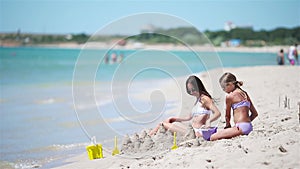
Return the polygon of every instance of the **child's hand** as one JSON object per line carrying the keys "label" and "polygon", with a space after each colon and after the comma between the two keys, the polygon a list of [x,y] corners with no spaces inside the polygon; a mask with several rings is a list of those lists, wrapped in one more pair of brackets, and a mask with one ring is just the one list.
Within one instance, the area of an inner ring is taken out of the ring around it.
{"label": "child's hand", "polygon": [[172,117],[168,119],[169,123],[172,123],[176,121],[176,118],[174,117]]}

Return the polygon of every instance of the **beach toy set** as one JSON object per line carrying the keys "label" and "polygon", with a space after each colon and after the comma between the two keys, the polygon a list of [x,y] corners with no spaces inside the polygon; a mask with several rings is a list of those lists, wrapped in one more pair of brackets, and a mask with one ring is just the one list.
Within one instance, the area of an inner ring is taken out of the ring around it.
{"label": "beach toy set", "polygon": [[[92,145],[87,146],[86,148],[88,155],[89,159],[91,160],[96,159],[103,158],[103,149],[101,144],[96,144],[95,137],[94,137],[90,140],[92,140]],[[205,140],[209,141],[211,135],[217,132],[217,127],[209,127],[211,128],[203,129],[201,130],[202,134],[202,136]],[[112,152],[112,156],[114,156],[120,154],[120,152],[117,146],[117,138],[115,135],[114,142],[114,148]],[[171,148],[171,150],[175,150],[178,148],[176,140],[177,140],[176,133],[175,131],[173,134],[173,145]]]}
{"label": "beach toy set", "polygon": [[[103,149],[101,144],[96,144],[95,137],[94,137],[90,139],[92,141],[91,145],[87,146],[86,148],[88,155],[89,159],[91,160],[103,158]],[[114,148],[112,152],[112,156],[114,156],[120,154],[120,152],[117,146],[117,138],[115,135],[114,142]],[[176,141],[176,132],[174,132],[173,138],[174,136],[173,145],[171,148],[171,150],[174,150],[178,148]]]}
{"label": "beach toy set", "polygon": [[[90,139],[92,141],[91,145],[87,146],[86,148],[88,155],[89,159],[91,160],[103,158],[103,149],[101,144],[96,144],[95,137],[94,137]],[[202,131],[202,135],[205,140],[209,141],[211,135],[217,132],[217,127],[211,127],[209,128],[200,130]],[[120,152],[117,146],[117,138],[115,135],[114,142],[114,147],[112,152],[112,156],[114,156],[120,154]],[[177,141],[176,131],[175,133],[174,131],[173,136],[173,145],[171,148],[171,150],[176,150],[178,147],[176,140]]]}
{"label": "beach toy set", "polygon": [[120,152],[117,147],[117,138],[115,135],[114,144],[114,150],[113,148],[112,156],[119,154],[120,154]]}
{"label": "beach toy set", "polygon": [[[92,137],[91,140],[92,141],[91,145],[87,146],[86,148],[88,155],[89,159],[91,160],[103,158],[103,149],[101,144],[96,144],[96,140],[95,137]],[[114,144],[114,148],[112,152],[112,156],[119,154],[120,154],[120,152],[118,148],[117,147],[117,138],[115,135]]]}
{"label": "beach toy set", "polygon": [[171,150],[174,150],[178,148],[176,141],[176,132],[174,132],[173,139],[173,147],[172,145]]}
{"label": "beach toy set", "polygon": [[97,144],[95,145],[90,145],[86,147],[86,148],[88,155],[89,159],[91,160],[96,159],[103,158],[102,146],[101,144]]}
{"label": "beach toy set", "polygon": [[87,146],[86,148],[88,155],[89,159],[91,160],[96,159],[103,158],[103,152],[102,145],[100,144],[96,144],[96,139],[97,138],[93,137],[91,139],[91,145]]}

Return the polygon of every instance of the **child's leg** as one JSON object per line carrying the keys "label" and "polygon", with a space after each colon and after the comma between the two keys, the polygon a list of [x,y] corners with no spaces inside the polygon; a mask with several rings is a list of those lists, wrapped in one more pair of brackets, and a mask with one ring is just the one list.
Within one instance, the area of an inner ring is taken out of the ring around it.
{"label": "child's leg", "polygon": [[185,134],[186,130],[187,129],[181,126],[176,125],[172,123],[167,122],[163,122],[164,129],[165,128],[168,130],[172,132],[179,132]]}
{"label": "child's leg", "polygon": [[162,126],[166,129],[171,131],[172,132],[177,132],[184,133],[186,132],[186,128],[185,128],[181,126],[179,126],[169,122],[170,121],[165,120],[165,121],[159,124],[158,125],[158,126],[151,130],[149,134],[150,136],[155,134],[159,130],[160,126]]}
{"label": "child's leg", "polygon": [[244,134],[241,132],[243,131],[236,127],[232,127],[230,128],[225,129],[221,130],[218,130],[217,132],[212,135],[211,134],[210,140],[212,141],[220,139],[227,139],[238,136]]}

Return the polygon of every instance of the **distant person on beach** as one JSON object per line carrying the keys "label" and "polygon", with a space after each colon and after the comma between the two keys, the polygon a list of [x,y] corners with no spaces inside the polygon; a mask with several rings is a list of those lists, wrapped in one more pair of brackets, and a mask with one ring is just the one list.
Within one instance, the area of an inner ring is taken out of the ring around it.
{"label": "distant person on beach", "polygon": [[[239,87],[243,85],[242,81],[237,81],[235,76],[231,73],[225,73],[220,78],[219,82],[224,91],[229,94],[226,97],[226,112],[225,116],[226,124],[224,130],[219,130],[215,133],[211,135],[210,140],[225,139],[235,137],[241,135],[247,135],[253,130],[251,122],[258,116],[258,113],[246,91],[245,91]],[[233,115],[235,126],[232,127],[230,123],[231,115],[231,109],[233,109]],[[249,111],[252,113],[249,115]]]}
{"label": "distant person on beach", "polygon": [[108,64],[109,62],[109,58],[108,54],[105,54],[104,60],[105,64]]}
{"label": "distant person on beach", "polygon": [[290,46],[289,50],[288,51],[288,59],[291,65],[295,65],[295,60],[298,64],[298,57],[297,46],[299,45],[295,44],[294,46]]}
{"label": "distant person on beach", "polygon": [[296,60],[298,65],[300,65],[299,57],[300,49],[300,45],[299,47],[297,43],[296,45],[296,53],[297,51],[296,56]]}
{"label": "distant person on beach", "polygon": [[117,54],[115,52],[111,54],[111,58],[112,64],[116,63],[117,61]]}
{"label": "distant person on beach", "polygon": [[[161,123],[149,133],[149,135],[153,135],[157,132],[160,127],[161,126],[173,132],[179,132],[183,133],[187,130],[186,129],[177,125],[171,123],[175,122],[179,122],[192,120],[192,127],[194,128],[195,134],[198,138],[202,136],[202,129],[208,128],[210,127],[210,123],[218,119],[221,115],[220,111],[218,109],[215,105],[213,100],[211,96],[207,91],[202,82],[198,77],[194,76],[191,76],[187,79],[186,84],[186,90],[188,94],[194,96],[196,99],[194,106],[191,113],[188,116],[184,117],[173,117],[169,118]],[[212,118],[210,116],[213,114]]]}
{"label": "distant person on beach", "polygon": [[296,64],[300,65],[298,55],[298,44],[295,44],[295,49],[294,53],[296,62]]}
{"label": "distant person on beach", "polygon": [[278,52],[277,57],[277,61],[278,65],[284,65],[284,50],[282,49]]}
{"label": "distant person on beach", "polygon": [[117,62],[120,63],[123,61],[124,55],[123,53],[120,53],[119,58],[118,56]]}

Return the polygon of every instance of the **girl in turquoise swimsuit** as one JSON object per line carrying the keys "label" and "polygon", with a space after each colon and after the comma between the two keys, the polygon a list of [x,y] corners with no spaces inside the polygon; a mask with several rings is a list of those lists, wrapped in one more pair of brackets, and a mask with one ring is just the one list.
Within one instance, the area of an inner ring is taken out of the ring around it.
{"label": "girl in turquoise swimsuit", "polygon": [[[214,140],[226,138],[230,138],[241,135],[247,135],[253,130],[251,122],[258,116],[257,110],[255,108],[249,96],[245,91],[240,88],[243,84],[241,81],[237,81],[235,76],[230,73],[226,73],[221,76],[219,81],[222,88],[228,94],[226,97],[226,115],[225,113],[226,126],[224,130],[220,130],[217,132],[211,135],[210,140]],[[231,115],[231,108],[233,112],[235,126],[231,127],[230,121]],[[249,116],[249,110],[252,113]]]}
{"label": "girl in turquoise swimsuit", "polygon": [[162,126],[167,129],[174,132],[174,131],[184,133],[187,129],[171,123],[175,122],[179,122],[192,120],[192,126],[195,132],[195,135],[199,137],[202,136],[202,129],[205,129],[210,127],[210,122],[212,122],[218,119],[221,115],[220,111],[218,109],[215,105],[210,94],[207,91],[204,86],[202,82],[198,77],[194,76],[191,76],[187,79],[186,84],[186,90],[188,94],[195,97],[196,101],[193,108],[191,113],[188,116],[184,117],[173,117],[169,118],[161,123],[148,134],[152,135],[155,134],[161,126]]}

